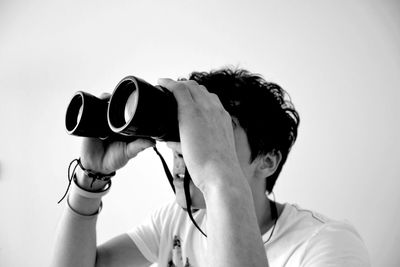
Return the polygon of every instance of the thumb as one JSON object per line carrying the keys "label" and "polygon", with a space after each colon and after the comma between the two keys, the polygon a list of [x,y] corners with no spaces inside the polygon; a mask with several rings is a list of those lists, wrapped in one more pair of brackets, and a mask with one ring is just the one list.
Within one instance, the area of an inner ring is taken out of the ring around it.
{"label": "thumb", "polygon": [[139,153],[147,148],[155,146],[155,141],[151,139],[145,139],[139,138],[141,139],[136,139],[136,140],[129,143],[126,148],[126,155],[128,159],[131,159],[135,157]]}

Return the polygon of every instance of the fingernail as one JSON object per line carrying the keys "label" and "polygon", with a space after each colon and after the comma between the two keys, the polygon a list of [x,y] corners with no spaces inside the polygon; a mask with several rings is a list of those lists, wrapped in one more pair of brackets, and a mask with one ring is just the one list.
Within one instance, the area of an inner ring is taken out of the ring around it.
{"label": "fingernail", "polygon": [[165,82],[166,78],[159,78],[158,81],[159,84]]}
{"label": "fingernail", "polygon": [[165,84],[171,81],[174,81],[172,79],[168,78],[159,78],[158,81],[159,84]]}

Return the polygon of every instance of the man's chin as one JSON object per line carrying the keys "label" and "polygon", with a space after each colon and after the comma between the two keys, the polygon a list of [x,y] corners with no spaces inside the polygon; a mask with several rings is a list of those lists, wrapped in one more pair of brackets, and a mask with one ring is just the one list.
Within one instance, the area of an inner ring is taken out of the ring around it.
{"label": "man's chin", "polygon": [[[176,195],[175,201],[182,209],[186,211],[188,210],[186,200],[183,196],[183,198],[181,198],[177,196]],[[194,212],[198,210],[203,208],[199,207],[197,207],[199,206],[195,204],[197,203],[192,203],[191,207],[190,207],[193,213]]]}
{"label": "man's chin", "polygon": [[[205,201],[203,196],[201,192],[191,183],[190,185],[190,189],[191,205],[191,209],[204,209],[205,207]],[[187,210],[187,206],[185,194],[184,189],[179,187],[176,187],[175,196],[175,200],[178,205],[184,209]]]}
{"label": "man's chin", "polygon": [[[191,212],[194,213],[198,211],[199,209],[192,207],[191,208]],[[186,212],[189,210],[185,207],[181,207],[183,206],[180,207]]]}

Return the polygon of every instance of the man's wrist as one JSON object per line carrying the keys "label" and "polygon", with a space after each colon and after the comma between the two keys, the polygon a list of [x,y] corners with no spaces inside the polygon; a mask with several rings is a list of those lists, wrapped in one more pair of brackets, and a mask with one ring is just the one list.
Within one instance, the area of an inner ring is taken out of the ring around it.
{"label": "man's wrist", "polygon": [[83,189],[94,192],[98,191],[106,187],[109,182],[108,181],[96,180],[93,181],[93,179],[86,175],[84,171],[80,168],[77,168],[76,171],[76,183]]}
{"label": "man's wrist", "polygon": [[68,197],[67,202],[68,200],[68,206],[76,213],[89,215],[97,213],[101,204],[101,197],[97,198],[87,198],[78,194],[78,193],[71,192]]}
{"label": "man's wrist", "polygon": [[107,182],[105,186],[96,191],[89,191],[82,187],[78,184],[76,176],[74,176],[72,181],[71,190],[67,198],[67,203],[70,209],[76,214],[84,216],[92,216],[96,215],[100,212],[101,208],[101,201],[102,197],[108,193],[110,189],[111,185],[111,181]]}
{"label": "man's wrist", "polygon": [[239,197],[247,196],[251,196],[252,194],[249,184],[244,176],[237,173],[232,174],[224,174],[224,177],[220,177],[219,179],[214,179],[212,183],[208,183],[204,185],[201,191],[203,192],[205,200],[211,200],[216,197],[220,198],[224,198],[224,196],[235,196]]}

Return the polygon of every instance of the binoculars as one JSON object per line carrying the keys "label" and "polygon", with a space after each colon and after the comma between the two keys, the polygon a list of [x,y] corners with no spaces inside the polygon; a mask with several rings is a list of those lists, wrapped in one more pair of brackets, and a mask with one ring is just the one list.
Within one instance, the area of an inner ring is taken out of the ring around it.
{"label": "binoculars", "polygon": [[65,122],[67,132],[71,135],[89,137],[94,137],[119,141],[132,141],[138,138],[151,138],[160,141],[179,141],[179,133],[177,111],[177,105],[174,95],[168,90],[160,86],[153,86],[141,79],[133,76],[127,76],[119,82],[111,96],[105,99],[98,98],[86,92],[80,91],[76,92],[72,98],[67,108]]}

